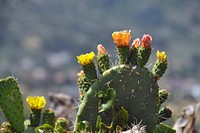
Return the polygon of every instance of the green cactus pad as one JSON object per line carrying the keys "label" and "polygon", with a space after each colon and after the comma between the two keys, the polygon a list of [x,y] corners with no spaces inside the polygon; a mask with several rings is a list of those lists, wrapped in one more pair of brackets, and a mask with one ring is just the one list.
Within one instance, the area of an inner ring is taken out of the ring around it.
{"label": "green cactus pad", "polygon": [[23,110],[23,104],[21,92],[20,92],[17,80],[13,77],[8,77],[8,78],[0,80],[0,106],[5,116],[9,122],[12,128],[17,132],[22,132],[24,129],[24,119],[25,121]]}
{"label": "green cactus pad", "polygon": [[[142,125],[147,125],[147,131],[152,132],[156,125],[157,120],[158,116],[158,112],[160,107],[158,93],[159,88],[156,81],[154,79],[153,74],[146,69],[141,67],[139,68],[133,69],[128,65],[119,65],[108,70],[103,73],[101,77],[93,84],[86,94],[79,108],[77,116],[77,123],[86,120],[92,125],[92,129],[95,131],[96,126],[97,116],[100,115],[104,124],[108,125],[112,123],[113,117],[113,110],[120,110],[121,106],[128,112],[129,116],[127,125],[133,123],[136,121],[142,121]],[[97,113],[99,112],[97,103],[100,101],[98,94],[99,91],[106,92],[109,88],[113,88],[116,92],[116,98],[114,104],[113,102],[113,107],[101,113]],[[118,121],[113,123],[119,123]]]}

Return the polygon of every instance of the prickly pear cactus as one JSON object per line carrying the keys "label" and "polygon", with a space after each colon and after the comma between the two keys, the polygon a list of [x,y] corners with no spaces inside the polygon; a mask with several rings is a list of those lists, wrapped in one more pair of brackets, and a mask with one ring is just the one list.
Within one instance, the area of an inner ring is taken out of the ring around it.
{"label": "prickly pear cactus", "polygon": [[97,75],[95,64],[93,61],[95,57],[94,52],[89,53],[77,56],[78,62],[80,63],[83,70],[78,75],[78,84],[80,92],[80,104],[76,119],[74,131],[77,132],[81,132],[81,130],[86,130],[86,126],[88,132],[117,132],[118,128],[125,129],[134,123],[139,122],[146,127],[145,130],[149,133],[153,133],[156,125],[165,120],[161,119],[160,121],[161,115],[167,116],[166,119],[170,117],[171,110],[169,109],[166,115],[164,110],[159,114],[161,104],[167,99],[168,93],[159,92],[159,88],[157,81],[164,74],[167,67],[167,61],[165,52],[161,52],[157,51],[157,60],[153,68],[153,72],[149,71],[145,66],[149,59],[152,50],[151,45],[152,39],[150,35],[144,35],[141,41],[138,37],[133,42],[130,48],[129,43],[131,40],[130,31],[123,30],[125,31],[114,32],[112,35],[114,42],[116,45],[119,61],[118,65],[110,66],[109,60],[109,56],[105,48],[101,45],[97,46],[98,53],[96,61],[99,72]]}
{"label": "prickly pear cactus", "polygon": [[23,110],[23,104],[21,92],[20,93],[19,87],[17,81],[14,77],[8,77],[8,78],[0,80],[0,106],[4,114],[9,122],[11,126],[14,130],[16,132],[22,132],[24,129],[24,119],[25,121]]}
{"label": "prickly pear cactus", "polygon": [[[46,99],[42,96],[28,96],[26,100],[30,108],[30,119],[24,119],[23,110],[23,106],[21,93],[19,90],[18,84],[15,78],[13,77],[8,77],[8,78],[0,80],[0,106],[4,114],[8,121],[9,122],[5,122],[0,125],[0,133],[48,133],[56,133],[67,132],[68,126],[68,121],[66,118],[62,118],[58,117],[59,118],[55,119],[55,114],[54,110],[50,109],[45,110],[41,116],[41,114],[44,107],[46,103]],[[42,119],[42,124],[41,122]]]}

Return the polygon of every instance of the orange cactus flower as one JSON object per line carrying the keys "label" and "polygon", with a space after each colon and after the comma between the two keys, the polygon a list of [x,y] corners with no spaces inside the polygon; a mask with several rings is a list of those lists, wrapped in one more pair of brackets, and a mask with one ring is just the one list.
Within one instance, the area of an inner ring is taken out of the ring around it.
{"label": "orange cactus flower", "polygon": [[165,62],[167,61],[167,57],[165,52],[163,50],[162,52],[158,51],[157,50],[156,57],[157,55],[157,60]]}
{"label": "orange cactus flower", "polygon": [[129,31],[127,30],[122,30],[124,31],[119,31],[113,32],[112,37],[114,41],[114,42],[117,46],[118,47],[128,47],[129,43],[131,39],[130,31],[131,33],[130,29]]}

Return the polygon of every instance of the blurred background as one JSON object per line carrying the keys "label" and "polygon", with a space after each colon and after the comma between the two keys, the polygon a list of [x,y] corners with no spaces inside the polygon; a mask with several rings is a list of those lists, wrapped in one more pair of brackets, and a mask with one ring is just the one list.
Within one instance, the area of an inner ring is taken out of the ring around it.
{"label": "blurred background", "polygon": [[[162,88],[170,91],[170,98],[166,104],[174,110],[174,117],[167,124],[173,125],[174,121],[180,112],[183,106],[194,103],[200,99],[200,15],[199,11],[200,7],[200,0],[168,0],[164,1],[150,0],[100,0],[86,0],[82,1],[74,0],[17,0],[0,0],[0,78],[4,78],[10,75],[15,76],[18,80],[25,99],[29,95],[42,95],[47,96],[48,92],[56,93],[61,92],[72,96],[73,98],[78,99],[78,90],[76,86],[76,73],[81,69],[77,61],[76,56],[86,52],[97,51],[96,47],[100,42],[104,45],[111,56],[113,63],[116,58],[116,54],[115,45],[111,37],[112,32],[125,29],[132,31],[132,39],[139,37],[146,33],[150,34],[153,38],[153,53],[150,62],[155,62],[155,54],[158,49],[166,52],[168,59],[169,67],[165,75],[159,83]],[[149,70],[153,65],[149,63]],[[5,117],[1,115],[1,120]]]}

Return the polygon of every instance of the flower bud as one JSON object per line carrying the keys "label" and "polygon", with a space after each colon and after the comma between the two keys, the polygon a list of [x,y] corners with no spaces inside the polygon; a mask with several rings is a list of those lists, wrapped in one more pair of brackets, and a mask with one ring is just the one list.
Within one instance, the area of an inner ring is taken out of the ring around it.
{"label": "flower bud", "polygon": [[142,38],[141,48],[142,47],[147,48],[151,48],[152,37],[148,34],[144,34]]}
{"label": "flower bud", "polygon": [[167,57],[165,52],[163,50],[162,52],[158,51],[157,50],[156,57],[157,55],[157,60],[165,62],[167,61]]}
{"label": "flower bud", "polygon": [[133,41],[131,48],[139,48],[141,43],[140,38],[137,38],[134,40]]}
{"label": "flower bud", "polygon": [[102,55],[100,54],[106,55],[107,53],[106,49],[104,48],[102,44],[99,44],[97,47],[98,55]]}

